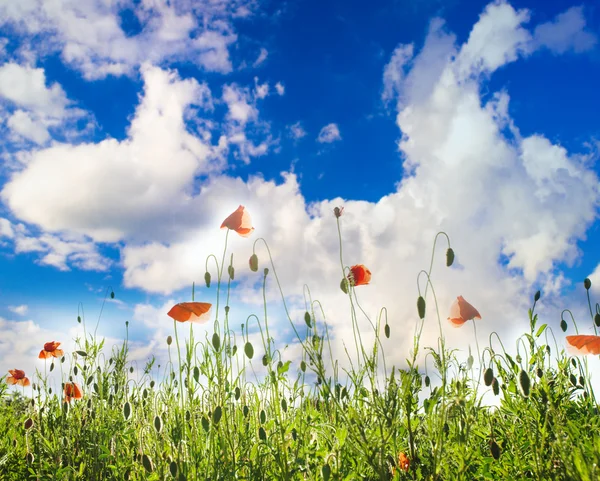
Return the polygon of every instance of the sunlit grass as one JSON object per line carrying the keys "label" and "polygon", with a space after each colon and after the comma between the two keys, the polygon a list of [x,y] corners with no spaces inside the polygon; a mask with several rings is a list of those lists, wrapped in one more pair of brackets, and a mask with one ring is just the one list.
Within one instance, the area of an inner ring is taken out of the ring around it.
{"label": "sunlit grass", "polygon": [[[477,341],[478,311],[456,293],[456,304],[438,307],[432,277],[438,235],[435,239],[429,270],[419,273],[415,308],[420,320],[415,330],[413,346],[402,369],[387,362],[381,339],[392,335],[385,307],[376,319],[370,319],[360,306],[359,293],[370,282],[371,272],[363,265],[345,266],[340,223],[343,209],[334,209],[340,240],[341,289],[347,294],[354,345],[346,345],[350,368],[342,371],[332,354],[328,327],[319,303],[305,287],[306,313],[299,319],[291,318],[282,292],[282,303],[302,354],[287,359],[270,335],[266,298],[266,282],[279,283],[266,241],[257,239],[248,268],[262,278],[264,310],[248,317],[238,338],[230,326],[229,298],[235,274],[226,246],[231,230],[247,238],[253,231],[248,213],[241,207],[222,223],[227,230],[221,260],[212,254],[207,260],[205,282],[208,287],[215,277],[217,292],[205,339],[196,340],[190,321],[208,322],[209,305],[192,300],[172,308],[174,331],[166,340],[169,361],[160,367],[153,358],[133,378],[134,367],[128,360],[128,340],[108,353],[95,331],[88,334],[82,315],[84,335],[74,352],[63,352],[55,341],[43,345],[44,371],[29,377],[31,388],[18,371],[0,380],[0,479],[7,480],[197,480],[305,480],[401,480],[470,480],[479,479],[594,480],[599,478],[600,450],[600,420],[585,361],[567,356],[550,328],[555,320],[540,322],[534,309],[541,296],[537,292],[528,315],[530,329],[521,336],[515,351],[507,350],[494,332],[486,342],[478,341],[475,354],[462,363],[444,340],[442,325],[447,320],[465,330],[472,326]],[[438,345],[430,347],[419,345],[425,321],[439,328]],[[364,345],[357,323],[360,317],[367,318],[376,337],[373,345]],[[593,336],[569,340],[581,352],[595,353],[599,340]],[[49,371],[60,370],[62,389],[54,393],[48,381]],[[584,281],[593,323],[600,324],[599,305],[594,314],[589,296],[590,281]],[[424,349],[433,363],[433,369],[417,365]],[[486,390],[498,400],[497,406],[484,405],[481,398]],[[450,268],[455,256],[444,233],[448,245],[445,265]],[[249,333],[259,332],[261,346],[251,343]],[[189,328],[189,336],[181,346],[179,330]],[[563,331],[568,329],[564,310],[560,325]],[[270,259],[261,267],[258,255]]]}

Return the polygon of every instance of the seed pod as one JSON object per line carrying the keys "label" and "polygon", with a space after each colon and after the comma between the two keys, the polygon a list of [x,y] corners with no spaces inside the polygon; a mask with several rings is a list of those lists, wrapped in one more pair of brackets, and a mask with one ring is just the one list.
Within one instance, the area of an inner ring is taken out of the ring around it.
{"label": "seed pod", "polygon": [[449,267],[453,264],[455,256],[454,252],[452,248],[448,248],[446,252],[446,265]]}
{"label": "seed pod", "polygon": [[492,456],[495,460],[498,460],[500,456],[501,452],[499,445],[498,445],[494,439],[490,443],[490,449]]}
{"label": "seed pod", "polygon": [[251,271],[256,272],[258,271],[258,258],[256,254],[254,254],[250,257],[249,262],[249,264]]}
{"label": "seed pod", "polygon": [[519,383],[521,387],[524,396],[528,398],[530,391],[530,379],[527,373],[523,369],[520,371],[519,378]]}
{"label": "seed pod", "polygon": [[207,271],[204,276],[205,282],[207,288],[210,288],[211,280],[211,274]]}
{"label": "seed pod", "polygon": [[486,386],[490,386],[492,384],[494,377],[493,369],[490,366],[484,373],[484,382]]}
{"label": "seed pod", "polygon": [[424,319],[425,315],[425,308],[426,306],[424,298],[421,296],[419,296],[417,303],[418,314],[420,319]]}

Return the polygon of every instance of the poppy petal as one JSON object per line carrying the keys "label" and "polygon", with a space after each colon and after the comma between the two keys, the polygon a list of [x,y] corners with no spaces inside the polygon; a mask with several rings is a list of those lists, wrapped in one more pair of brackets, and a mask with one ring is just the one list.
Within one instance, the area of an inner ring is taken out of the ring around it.
{"label": "poppy petal", "polygon": [[210,316],[210,310],[213,304],[201,302],[185,302],[174,305],[168,313],[168,316],[179,322],[190,322],[203,324],[209,320]]}
{"label": "poppy petal", "polygon": [[567,346],[568,350],[574,354],[587,354],[600,355],[600,336],[590,335],[572,335],[570,336],[566,336]]}

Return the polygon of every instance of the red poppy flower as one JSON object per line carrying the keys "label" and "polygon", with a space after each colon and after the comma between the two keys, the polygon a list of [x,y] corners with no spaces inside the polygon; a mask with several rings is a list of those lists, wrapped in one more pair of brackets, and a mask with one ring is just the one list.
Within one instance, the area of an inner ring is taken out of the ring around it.
{"label": "red poppy flower", "polygon": [[210,310],[213,304],[201,302],[185,302],[174,305],[168,313],[168,316],[179,322],[190,322],[202,324],[208,321],[210,317]]}
{"label": "red poppy flower", "polygon": [[254,230],[249,213],[246,211],[244,206],[240,205],[236,211],[235,211],[224,220],[221,226],[221,229],[226,228],[233,230],[243,237],[249,237],[253,230]]}
{"label": "red poppy flower", "polygon": [[450,311],[450,315],[447,319],[452,323],[453,327],[459,327],[463,324],[469,320],[474,319],[481,319],[479,312],[469,303],[461,296],[458,296],[452,305]]}
{"label": "red poppy flower", "polygon": [[25,376],[25,372],[23,370],[15,369],[9,370],[10,375],[7,376],[6,381],[9,384],[13,385],[30,386],[30,380]]}
{"label": "red poppy flower", "polygon": [[348,279],[354,286],[365,285],[369,284],[371,277],[371,272],[364,265],[360,264],[361,265],[355,265],[350,268],[351,273],[348,275]]}
{"label": "red poppy flower", "polygon": [[70,403],[72,399],[81,399],[83,396],[81,389],[77,383],[65,383],[64,388],[64,402],[68,402]]}
{"label": "red poppy flower", "polygon": [[590,335],[572,335],[566,336],[567,346],[568,350],[574,354],[587,354],[600,355],[600,336]]}
{"label": "red poppy flower", "polygon": [[52,341],[44,344],[44,349],[40,351],[39,358],[42,359],[46,359],[51,357],[58,358],[63,356],[65,352],[61,349],[58,349],[61,343],[56,341]]}
{"label": "red poppy flower", "polygon": [[410,465],[410,461],[408,457],[404,452],[400,452],[398,456],[398,467],[402,470],[406,472],[408,472]]}

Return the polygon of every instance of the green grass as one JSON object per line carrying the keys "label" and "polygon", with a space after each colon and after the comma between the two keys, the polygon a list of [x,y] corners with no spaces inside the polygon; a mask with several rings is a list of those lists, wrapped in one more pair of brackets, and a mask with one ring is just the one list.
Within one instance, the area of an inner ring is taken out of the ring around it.
{"label": "green grass", "polygon": [[[76,382],[83,387],[83,399],[64,403],[62,392],[52,392],[45,373],[32,377],[32,399],[0,380],[0,480],[243,480],[396,480],[403,479],[420,480],[595,480],[600,478],[600,419],[585,360],[569,357],[547,338],[551,329],[534,314],[538,293],[529,312],[529,330],[519,339],[517,352],[508,352],[495,334],[464,363],[445,342],[431,278],[435,255],[428,270],[418,274],[427,284],[415,297],[421,319],[416,327],[413,347],[402,370],[387,363],[380,338],[391,335],[385,308],[371,325],[376,335],[374,346],[364,346],[357,325],[357,316],[365,316],[356,297],[365,287],[346,285],[354,336],[351,368],[343,371],[332,357],[327,326],[318,301],[313,301],[307,287],[305,319],[289,319],[302,350],[302,357],[290,359],[273,347],[266,310],[247,319],[238,339],[230,327],[228,300],[235,271],[229,266],[224,277],[227,237],[221,262],[210,256],[216,267],[217,298],[214,308],[214,325],[205,340],[195,340],[191,326],[189,339],[180,347],[178,330],[189,326],[177,323],[167,342],[170,362],[159,367],[152,358],[133,380],[134,367],[128,360],[128,341],[108,352],[100,340],[85,330],[76,351],[46,362],[46,370],[60,370],[63,382]],[[437,318],[440,335],[437,347],[420,347],[423,324]],[[424,349],[435,367],[427,373],[416,362]],[[271,260],[262,272],[264,296],[267,281],[277,274]],[[254,332],[258,326],[263,346],[253,346],[248,340],[248,331]],[[482,404],[482,394],[487,390],[497,401],[497,407]],[[408,470],[396,465],[401,452],[411,461]],[[254,366],[266,370],[265,378],[256,382]],[[342,254],[342,238],[340,230],[340,268],[347,277]],[[452,263],[453,253],[448,252],[447,265]]]}

